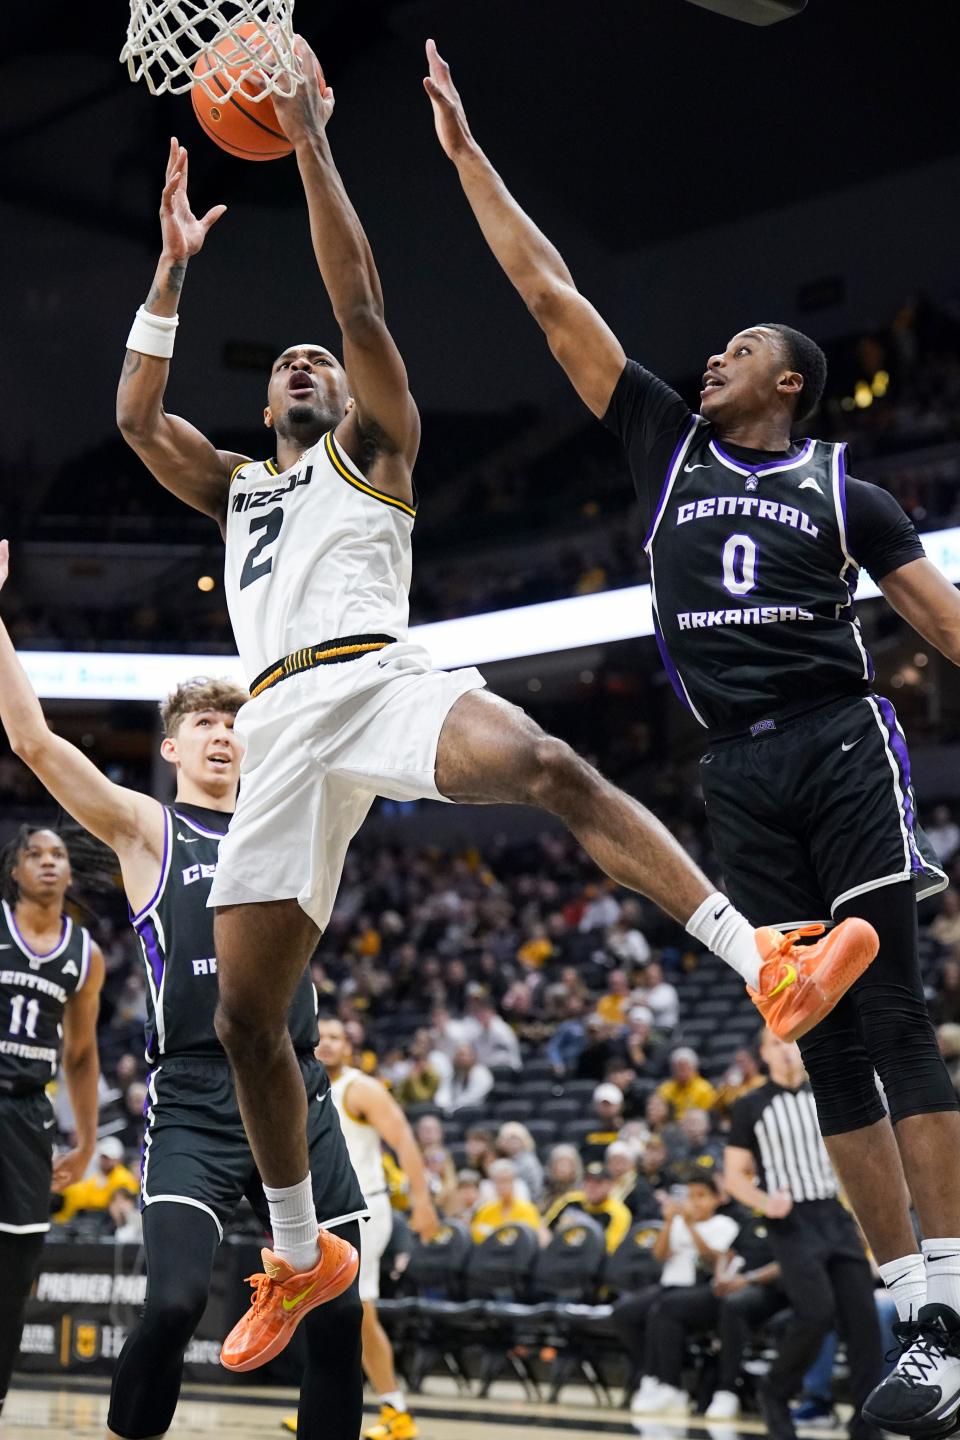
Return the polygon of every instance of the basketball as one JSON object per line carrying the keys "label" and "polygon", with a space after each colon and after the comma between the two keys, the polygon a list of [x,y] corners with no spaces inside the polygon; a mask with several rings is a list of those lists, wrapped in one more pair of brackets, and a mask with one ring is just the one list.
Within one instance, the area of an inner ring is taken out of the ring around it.
{"label": "basketball", "polygon": [[[211,65],[210,52],[201,56],[193,69],[194,81],[191,90],[193,108],[202,130],[220,147],[238,158],[253,161],[268,161],[289,155],[293,148],[279,124],[272,99],[269,95],[259,101],[245,97],[256,97],[263,85],[263,79],[242,51],[237,51],[237,65],[217,66]],[[209,81],[216,90],[226,93],[229,87],[223,73],[232,79],[248,71],[239,90],[221,102],[213,99],[199,79],[213,71]],[[262,34],[255,25],[249,23],[237,27],[236,34],[245,41]],[[213,49],[229,59],[235,47],[230,36],[225,36]]]}

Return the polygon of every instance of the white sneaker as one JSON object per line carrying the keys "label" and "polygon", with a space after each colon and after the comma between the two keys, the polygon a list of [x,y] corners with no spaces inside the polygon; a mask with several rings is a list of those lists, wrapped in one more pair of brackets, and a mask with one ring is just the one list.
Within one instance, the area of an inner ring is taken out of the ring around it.
{"label": "white sneaker", "polygon": [[656,1413],[657,1407],[656,1401],[662,1387],[660,1383],[654,1376],[643,1376],[640,1386],[631,1399],[630,1408],[632,1412],[641,1414]]}
{"label": "white sneaker", "polygon": [[649,1400],[643,1413],[652,1414],[660,1414],[673,1413],[687,1415],[690,1410],[690,1398],[684,1390],[664,1384],[660,1384],[658,1389]]}
{"label": "white sneaker", "polygon": [[900,1434],[947,1435],[955,1425],[960,1411],[960,1316],[950,1308],[936,1304],[928,1304],[920,1309],[916,1322],[894,1325],[894,1332],[905,1345],[904,1351],[890,1375],[876,1387],[863,1405],[863,1416],[880,1428]]}
{"label": "white sneaker", "polygon": [[721,1390],[715,1393],[705,1413],[705,1419],[719,1421],[737,1419],[740,1413],[740,1404],[738,1396],[733,1392]]}

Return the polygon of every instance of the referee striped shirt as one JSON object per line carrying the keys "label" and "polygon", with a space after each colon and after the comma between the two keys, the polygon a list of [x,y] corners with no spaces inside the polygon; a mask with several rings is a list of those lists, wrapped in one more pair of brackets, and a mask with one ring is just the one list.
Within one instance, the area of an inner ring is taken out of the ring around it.
{"label": "referee striped shirt", "polygon": [[736,1101],[732,1109],[728,1144],[752,1151],[763,1188],[768,1191],[787,1190],[795,1203],[835,1198],[838,1192],[838,1183],[819,1130],[814,1099],[808,1083],[794,1091],[769,1081]]}

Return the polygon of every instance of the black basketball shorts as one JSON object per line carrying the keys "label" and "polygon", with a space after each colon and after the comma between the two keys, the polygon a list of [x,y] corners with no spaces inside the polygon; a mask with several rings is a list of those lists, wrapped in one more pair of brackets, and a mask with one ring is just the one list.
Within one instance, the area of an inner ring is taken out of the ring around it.
{"label": "black basketball shorts", "polygon": [[700,773],[710,831],[731,899],[753,923],[789,928],[805,922],[830,922],[839,904],[882,886],[910,879],[919,900],[944,888],[948,880],[932,847],[918,824],[906,742],[890,701],[876,695],[841,700],[790,721],[769,721],[755,734],[715,743],[701,758]]}
{"label": "black basketball shorts", "polygon": [[[259,1219],[269,1228],[267,1202],[242,1123],[230,1067],[225,1058],[174,1057],[162,1059],[149,1076],[141,1180],[141,1206],[165,1202],[181,1203],[207,1212],[214,1221],[222,1239],[224,1226],[245,1195]],[[324,1070],[311,1056],[299,1059],[309,1103],[307,1132],[310,1166],[318,1222],[329,1229],[367,1214],[365,1202],[350,1161]]]}
{"label": "black basketball shorts", "polygon": [[55,1121],[51,1105],[43,1089],[18,1096],[0,1094],[0,1233],[21,1234],[45,1232],[50,1230],[52,1154]]}

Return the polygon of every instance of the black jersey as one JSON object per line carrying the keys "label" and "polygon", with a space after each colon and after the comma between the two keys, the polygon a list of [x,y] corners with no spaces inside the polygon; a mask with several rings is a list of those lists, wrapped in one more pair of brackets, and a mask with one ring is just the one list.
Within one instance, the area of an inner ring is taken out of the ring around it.
{"label": "black jersey", "polygon": [[[149,1002],[146,1026],[148,1063],[170,1055],[212,1055],[227,1059],[213,1028],[218,997],[217,974],[213,935],[214,911],[206,905],[217,863],[220,843],[232,817],[223,812],[179,803],[164,808],[165,837],[161,874],[157,892],[149,904],[131,919],[139,938],[145,964]],[[312,1051],[318,1041],[316,993],[307,967],[295,994],[287,1022],[297,1051]]]}
{"label": "black jersey", "polygon": [[49,953],[39,956],[30,947],[17,927],[14,909],[4,900],[0,914],[0,1089],[17,1092],[43,1088],[56,1074],[61,1049],[63,1012],[67,1002],[85,983],[89,970],[91,941],[89,933],[64,915],[60,943]]}
{"label": "black jersey", "polygon": [[655,629],[673,688],[703,726],[714,732],[741,731],[835,698],[865,694],[874,676],[852,602],[862,563],[878,578],[924,554],[913,526],[889,494],[858,480],[847,481],[844,445],[806,439],[783,453],[751,452],[721,443],[709,422],[691,412],[675,392],[633,362],[627,362],[604,421],[622,437],[649,525],[645,546],[650,561]]}

